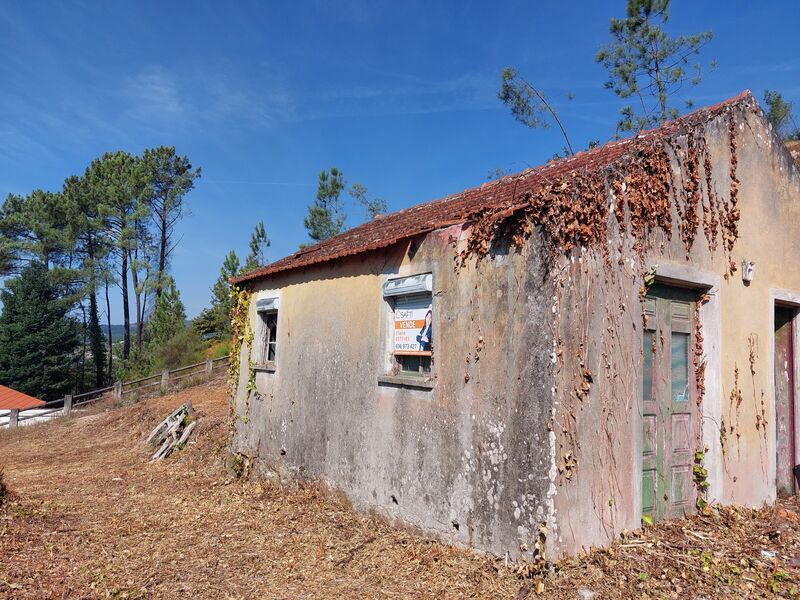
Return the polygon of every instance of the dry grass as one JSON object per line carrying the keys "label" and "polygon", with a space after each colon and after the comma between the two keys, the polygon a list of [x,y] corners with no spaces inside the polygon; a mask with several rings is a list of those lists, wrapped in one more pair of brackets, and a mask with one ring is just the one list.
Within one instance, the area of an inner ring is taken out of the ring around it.
{"label": "dry grass", "polygon": [[[256,482],[231,481],[221,466],[228,408],[223,385],[209,384],[123,408],[0,433],[0,459],[15,493],[0,511],[0,597],[17,598],[496,598],[534,598],[536,585],[492,558],[449,547],[352,511],[347,504],[308,484],[291,490]],[[728,510],[656,526],[607,550],[562,563],[557,573],[546,577],[544,597],[574,598],[583,586],[605,597],[764,597],[791,590],[798,572],[792,557],[799,556],[797,504],[791,503],[760,511]],[[143,438],[167,413],[189,398],[202,414],[196,435],[187,447],[161,463],[150,464]],[[775,558],[765,558],[761,550],[777,550]]]}
{"label": "dry grass", "polygon": [[[104,597],[212,598],[489,597],[514,595],[520,586],[514,577],[498,579],[493,560],[441,545],[359,514],[312,485],[288,490],[254,482],[231,481],[221,466],[228,408],[223,385],[206,385],[82,419],[74,419],[0,433],[0,454],[17,494],[0,521],[0,595],[17,598]],[[160,463],[150,465],[143,439],[155,423],[188,398],[202,414],[196,435],[185,449]]]}

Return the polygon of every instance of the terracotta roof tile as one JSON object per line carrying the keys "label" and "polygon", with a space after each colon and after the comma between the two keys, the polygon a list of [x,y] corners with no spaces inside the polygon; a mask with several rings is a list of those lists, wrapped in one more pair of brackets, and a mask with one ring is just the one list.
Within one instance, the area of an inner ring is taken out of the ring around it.
{"label": "terracotta roof tile", "polygon": [[355,227],[325,241],[303,249],[291,255],[232,279],[232,283],[243,283],[281,272],[321,263],[390,246],[398,241],[454,224],[467,222],[470,215],[479,210],[500,206],[517,196],[534,189],[551,178],[579,170],[595,170],[607,166],[625,154],[632,141],[666,137],[688,126],[709,121],[734,104],[755,102],[748,90],[739,95],[716,105],[704,108],[627,139],[610,142],[601,147],[577,153],[571,157],[551,162],[543,166],[527,170],[436,200],[392,213]]}
{"label": "terracotta roof tile", "polygon": [[0,410],[21,409],[28,409],[43,406],[46,402],[4,386],[0,385]]}

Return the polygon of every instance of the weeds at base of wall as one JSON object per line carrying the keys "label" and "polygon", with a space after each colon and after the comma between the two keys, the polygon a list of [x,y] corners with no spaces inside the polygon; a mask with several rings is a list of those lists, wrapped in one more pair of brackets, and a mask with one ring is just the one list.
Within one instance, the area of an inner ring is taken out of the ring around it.
{"label": "weeds at base of wall", "polygon": [[707,516],[711,514],[711,507],[706,499],[706,495],[710,485],[708,481],[708,471],[703,465],[708,448],[697,449],[694,454],[693,480],[697,490],[697,494],[696,507],[701,514]]}
{"label": "weeds at base of wall", "polygon": [[[576,557],[567,557],[555,563],[555,578],[544,578],[549,590],[584,584],[600,598],[705,598],[798,597],[798,572],[791,557],[796,556],[798,539],[794,532],[800,520],[796,500],[756,510],[733,506],[710,506],[701,514],[686,518],[665,520],[632,532],[622,532],[621,539],[608,548],[582,552]],[[587,580],[586,575],[593,572],[604,574],[600,580]]]}
{"label": "weeds at base of wall", "polygon": [[[537,595],[542,594],[545,590],[545,584],[544,579],[548,572],[553,571],[553,565],[546,559],[546,546],[548,529],[545,523],[540,523],[537,533],[537,538],[532,551],[532,557],[530,561],[523,562],[516,571],[517,576],[524,579],[528,578],[533,579],[533,590]],[[520,548],[521,553],[526,553],[528,549],[527,545],[523,544]]]}
{"label": "weeds at base of wall", "polygon": [[225,470],[235,478],[238,479],[245,479],[249,476],[251,468],[251,458],[248,456],[238,452],[228,453],[225,459]]}

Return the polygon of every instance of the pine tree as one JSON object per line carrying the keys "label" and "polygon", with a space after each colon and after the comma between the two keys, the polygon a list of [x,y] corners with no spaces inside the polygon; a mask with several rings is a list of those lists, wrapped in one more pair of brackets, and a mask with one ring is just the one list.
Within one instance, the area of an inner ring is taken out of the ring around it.
{"label": "pine tree", "polygon": [[245,261],[242,272],[248,272],[258,268],[264,265],[266,261],[265,248],[270,247],[270,242],[262,219],[255,227],[249,244],[250,252]]}
{"label": "pine tree", "polygon": [[67,227],[68,221],[62,194],[39,190],[35,190],[26,196],[9,194],[0,210],[0,254],[7,258],[1,266],[0,275],[19,274],[27,264],[33,261],[39,261],[48,269],[55,266],[63,266],[71,248]]}
{"label": "pine tree", "polygon": [[129,292],[130,253],[137,243],[135,223],[147,217],[148,205],[143,201],[144,179],[141,174],[141,159],[121,151],[104,154],[102,158],[94,160],[87,169],[84,176],[94,195],[100,199],[99,212],[104,221],[108,236],[114,248],[114,252],[119,262],[119,280],[122,299],[124,333],[123,338],[123,358],[128,359],[131,347]]}
{"label": "pine tree", "polygon": [[7,281],[5,289],[0,293],[3,309],[0,319],[0,383],[17,390],[45,400],[54,400],[73,390],[73,377],[79,343],[77,322],[69,316],[70,304],[62,290],[53,281],[44,264],[37,261],[25,268],[19,277]]}
{"label": "pine tree", "polygon": [[575,154],[565,126],[551,102],[542,90],[532,85],[513,68],[508,67],[501,70],[501,86],[498,97],[510,110],[515,119],[527,127],[533,129],[550,127],[550,120],[556,123],[561,132],[566,144],[564,154],[568,156]]}
{"label": "pine tree", "polygon": [[793,139],[800,139],[800,131],[793,119],[793,106],[792,102],[784,100],[783,96],[780,92],[769,90],[765,90],[764,95],[764,99],[767,109],[767,117],[775,130],[782,139],[792,140]]}
{"label": "pine tree", "polygon": [[203,311],[193,322],[194,328],[201,334],[215,334],[223,337],[231,333],[230,314],[233,303],[231,296],[230,279],[244,271],[240,267],[239,258],[232,249],[225,258],[218,277],[211,289],[212,293],[211,306]]}
{"label": "pine tree", "polygon": [[201,168],[194,169],[188,157],[178,155],[174,147],[159,147],[145,150],[141,159],[144,178],[148,182],[144,197],[150,208],[150,213],[156,233],[156,242],[157,260],[155,264],[155,296],[160,296],[170,257],[175,247],[174,235],[176,224],[187,212],[183,202],[186,195],[194,186],[195,182],[201,175]]}
{"label": "pine tree", "polygon": [[230,333],[230,315],[233,305],[233,301],[231,297],[231,292],[230,279],[240,273],[239,259],[232,249],[226,257],[220,270],[220,274],[212,289],[212,297],[211,308],[213,312],[217,330],[224,333]]}
{"label": "pine tree", "polygon": [[387,203],[384,199],[378,198],[369,198],[366,186],[360,183],[353,183],[349,191],[350,197],[363,206],[366,212],[366,216],[368,220],[372,220],[387,211]]}
{"label": "pine tree", "polygon": [[185,328],[186,312],[178,290],[172,277],[166,275],[163,280],[163,287],[161,296],[157,298],[153,313],[147,325],[148,345],[152,350],[156,350],[164,345],[177,334]]}
{"label": "pine tree", "polygon": [[[701,80],[701,65],[693,60],[714,35],[711,31],[686,36],[670,37],[659,25],[668,22],[670,0],[627,0],[626,19],[611,19],[609,28],[613,41],[598,52],[596,59],[608,72],[606,87],[623,99],[634,98],[636,103],[621,108],[622,117],[618,124],[618,131],[636,131],[649,127],[654,127],[679,115],[679,109],[671,104],[671,99],[685,85],[698,85]],[[686,101],[687,108],[691,106],[691,101]]]}
{"label": "pine tree", "polygon": [[98,213],[98,200],[82,177],[70,177],[65,181],[62,194],[67,212],[67,220],[73,252],[79,263],[77,270],[78,278],[82,286],[82,292],[88,297],[89,305],[87,320],[87,330],[94,367],[94,388],[102,388],[106,383],[106,341],[100,325],[99,316],[98,290],[100,286],[100,273],[106,267],[110,248],[103,222]]}
{"label": "pine tree", "polygon": [[163,286],[161,295],[156,298],[154,311],[147,325],[148,342],[143,362],[144,366],[151,372],[155,369],[172,369],[199,361],[202,357],[204,345],[196,329],[186,326],[186,315],[184,306],[173,278],[166,274],[162,280]]}
{"label": "pine tree", "polygon": [[316,242],[323,241],[341,233],[344,227],[346,216],[343,205],[340,201],[340,195],[345,187],[343,175],[336,167],[331,167],[330,172],[322,171],[319,176],[318,187],[315,203],[308,207],[308,215],[303,222],[308,231],[310,238]]}

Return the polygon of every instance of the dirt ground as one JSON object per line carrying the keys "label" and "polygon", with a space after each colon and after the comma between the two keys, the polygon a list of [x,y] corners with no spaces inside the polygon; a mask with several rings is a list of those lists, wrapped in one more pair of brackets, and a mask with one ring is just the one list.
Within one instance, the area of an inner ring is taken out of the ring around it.
{"label": "dirt ground", "polygon": [[[0,598],[278,598],[582,598],[671,598],[794,597],[800,576],[800,507],[794,499],[763,510],[713,509],[706,515],[659,524],[626,537],[609,549],[559,562],[543,577],[525,577],[533,570],[447,546],[351,510],[347,503],[312,485],[284,488],[262,482],[235,480],[221,466],[227,432],[228,405],[222,383],[205,385],[129,406],[0,433],[0,465],[11,493],[0,508]],[[191,444],[161,463],[151,464],[144,439],[154,425],[188,398],[202,414]]]}

